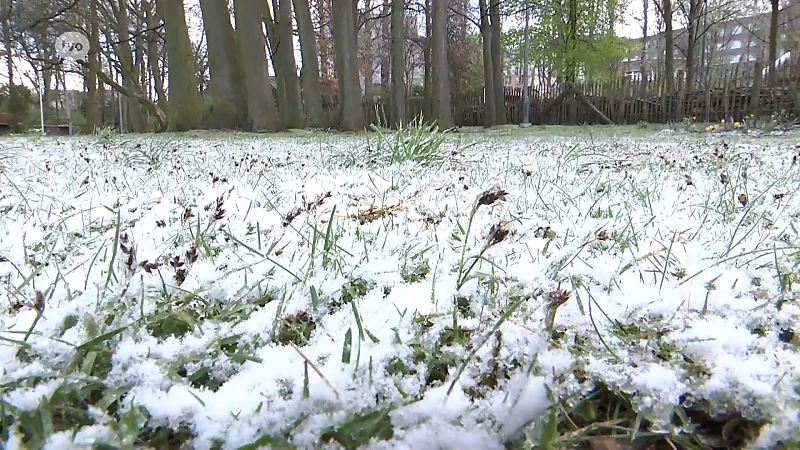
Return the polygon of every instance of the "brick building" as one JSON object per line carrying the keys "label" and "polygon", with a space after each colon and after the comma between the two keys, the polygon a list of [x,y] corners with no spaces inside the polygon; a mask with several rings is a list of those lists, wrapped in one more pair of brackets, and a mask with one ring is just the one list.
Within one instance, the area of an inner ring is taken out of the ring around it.
{"label": "brick building", "polygon": [[[711,26],[705,36],[701,37],[695,49],[695,56],[700,64],[702,56],[709,67],[739,64],[742,69],[752,68],[756,60],[767,57],[770,26],[770,12],[760,14],[735,18],[719,22]],[[639,80],[644,77],[651,78],[663,70],[664,40],[662,32],[660,34],[632,40],[637,48],[629,57],[622,59],[618,66],[618,72],[633,80]],[[792,0],[779,13],[778,46],[778,68],[785,67],[800,57],[800,0]],[[688,35],[686,27],[673,30],[675,45],[673,49],[675,77],[682,77],[685,70]],[[702,49],[705,43],[705,55]]]}

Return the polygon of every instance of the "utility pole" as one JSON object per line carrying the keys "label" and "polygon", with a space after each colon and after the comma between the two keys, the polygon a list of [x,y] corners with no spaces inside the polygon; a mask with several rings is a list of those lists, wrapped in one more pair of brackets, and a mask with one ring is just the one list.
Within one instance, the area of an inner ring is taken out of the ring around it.
{"label": "utility pole", "polygon": [[530,127],[530,96],[529,92],[530,88],[529,75],[529,56],[530,50],[529,33],[530,7],[526,2],[525,11],[524,51],[523,58],[523,115],[520,127]]}

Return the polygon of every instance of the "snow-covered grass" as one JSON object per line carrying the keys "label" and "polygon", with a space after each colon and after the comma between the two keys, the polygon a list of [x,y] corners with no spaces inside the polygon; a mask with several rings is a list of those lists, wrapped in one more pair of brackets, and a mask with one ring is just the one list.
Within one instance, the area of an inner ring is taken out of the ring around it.
{"label": "snow-covered grass", "polygon": [[105,444],[117,448],[287,448],[567,448],[610,445],[608,439],[640,443],[659,440],[675,448],[796,448],[800,443],[800,367],[798,323],[800,172],[793,138],[666,136],[606,129],[559,136],[535,128],[523,133],[456,133],[448,137],[409,131],[404,140],[390,134],[362,136],[299,134],[287,137],[229,134],[4,139],[0,144],[0,423],[6,448],[69,448]]}

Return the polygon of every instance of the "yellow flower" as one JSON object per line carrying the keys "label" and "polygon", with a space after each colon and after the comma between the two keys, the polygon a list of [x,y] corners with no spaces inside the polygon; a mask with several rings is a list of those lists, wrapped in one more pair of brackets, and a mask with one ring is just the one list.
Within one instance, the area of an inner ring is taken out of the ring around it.
{"label": "yellow flower", "polygon": [[710,126],[706,127],[705,131],[708,132],[713,131],[715,129],[715,125],[708,125]]}
{"label": "yellow flower", "polygon": [[734,127],[738,127],[737,128],[741,126],[741,123],[739,122],[734,122]]}

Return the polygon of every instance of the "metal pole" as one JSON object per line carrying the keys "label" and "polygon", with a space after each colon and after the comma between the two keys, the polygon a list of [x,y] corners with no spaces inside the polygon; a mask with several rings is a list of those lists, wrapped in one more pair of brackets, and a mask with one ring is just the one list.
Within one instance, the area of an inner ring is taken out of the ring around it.
{"label": "metal pole", "polygon": [[530,6],[526,4],[525,15],[524,48],[523,61],[523,116],[522,121],[520,124],[521,127],[526,127],[530,126],[530,96],[529,91],[530,87],[529,76],[529,55],[530,51],[529,34]]}
{"label": "metal pole", "polygon": [[65,68],[62,69],[63,75],[64,88],[65,102],[65,107],[67,115],[68,121],[68,128],[70,137],[73,133],[73,127],[71,109],[71,101],[69,92],[67,84],[67,73]]}
{"label": "metal pole", "polygon": [[41,130],[43,136],[45,133],[44,106],[44,66],[42,70],[41,78],[39,82],[39,96],[40,112]]}

